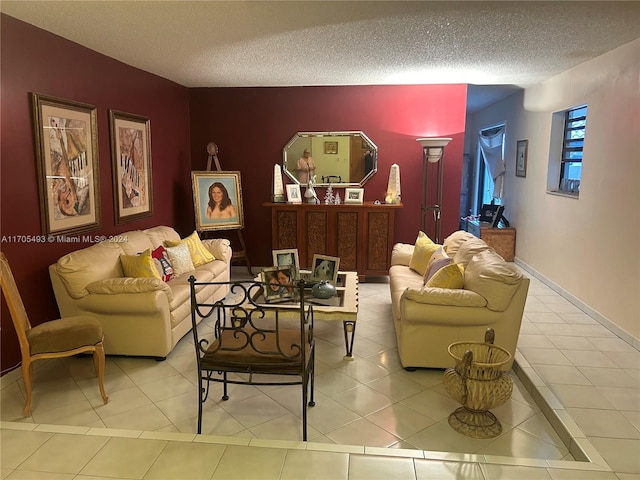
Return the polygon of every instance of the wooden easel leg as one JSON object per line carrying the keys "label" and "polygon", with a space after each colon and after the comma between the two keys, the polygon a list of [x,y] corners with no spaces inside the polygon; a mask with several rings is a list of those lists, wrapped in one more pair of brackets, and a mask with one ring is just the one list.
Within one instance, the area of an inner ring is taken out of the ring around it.
{"label": "wooden easel leg", "polygon": [[246,248],[245,244],[241,230],[237,230],[238,237],[241,248],[241,250],[233,252],[232,257],[232,261],[235,259],[239,259],[244,261],[247,267],[249,274],[253,276],[249,258],[246,252]]}

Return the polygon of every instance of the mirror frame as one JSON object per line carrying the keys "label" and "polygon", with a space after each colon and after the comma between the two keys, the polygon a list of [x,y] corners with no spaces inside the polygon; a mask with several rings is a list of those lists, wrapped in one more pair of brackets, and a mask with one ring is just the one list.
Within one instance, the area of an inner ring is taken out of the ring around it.
{"label": "mirror frame", "polygon": [[366,182],[377,173],[378,148],[364,132],[360,131],[337,131],[333,132],[297,132],[287,143],[283,149],[283,156],[282,167],[283,171],[293,183],[300,184],[295,172],[297,169],[297,158],[290,160],[290,163],[296,167],[291,172],[288,168],[289,159],[287,157],[288,151],[295,142],[301,138],[331,137],[342,136],[349,136],[347,137],[359,136],[369,145],[373,156],[373,165],[371,170],[360,180],[356,182],[336,182],[329,183],[321,182],[316,178],[316,186],[322,187],[335,186],[339,188],[346,187],[363,187]]}

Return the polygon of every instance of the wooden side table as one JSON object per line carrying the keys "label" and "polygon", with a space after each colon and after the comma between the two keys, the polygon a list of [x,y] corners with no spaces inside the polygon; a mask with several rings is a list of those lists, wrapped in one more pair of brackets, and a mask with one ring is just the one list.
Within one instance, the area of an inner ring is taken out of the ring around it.
{"label": "wooden side table", "polygon": [[480,222],[476,220],[470,220],[466,222],[467,227],[466,230],[484,241],[508,262],[513,262],[515,257],[515,252],[516,230],[514,227],[504,227],[492,228],[490,224],[485,222]]}

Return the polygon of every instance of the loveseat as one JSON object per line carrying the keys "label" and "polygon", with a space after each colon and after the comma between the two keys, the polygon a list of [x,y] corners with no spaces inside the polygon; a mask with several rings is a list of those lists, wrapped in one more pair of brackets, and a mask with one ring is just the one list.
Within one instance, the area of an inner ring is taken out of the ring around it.
{"label": "loveseat", "polygon": [[[431,253],[430,257],[416,261],[419,251],[416,245],[399,243],[394,246],[389,274],[393,316],[399,354],[402,366],[409,370],[419,367],[438,368],[448,368],[455,364],[448,352],[448,345],[458,341],[480,341],[489,327],[495,330],[495,344],[507,349],[512,355],[511,361],[503,369],[511,369],[530,281],[514,264],[507,262],[483,241],[467,232],[459,231],[449,236],[441,246],[429,245],[426,251]],[[449,275],[440,275],[446,270],[426,271],[425,267],[437,267],[437,263],[446,264]],[[452,278],[458,275],[457,285],[437,286],[436,275],[443,277],[445,282],[457,283]],[[424,275],[433,275],[426,285]],[[416,243],[422,240],[419,235]]]}
{"label": "loveseat", "polygon": [[[191,330],[190,293],[189,276],[193,275],[200,282],[229,282],[232,251],[228,239],[199,239],[197,232],[182,240],[172,227],[159,226],[150,229],[130,231],[118,235],[111,241],[105,241],[67,254],[48,268],[56,300],[62,316],[89,315],[99,320],[103,328],[105,353],[114,355],[148,356],[164,359],[184,335]],[[210,301],[214,302],[226,295],[228,286],[208,285],[197,291],[198,302]]]}

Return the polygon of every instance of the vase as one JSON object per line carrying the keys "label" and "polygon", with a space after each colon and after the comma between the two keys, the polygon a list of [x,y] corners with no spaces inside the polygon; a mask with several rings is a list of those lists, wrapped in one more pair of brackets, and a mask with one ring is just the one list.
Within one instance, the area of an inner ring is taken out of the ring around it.
{"label": "vase", "polygon": [[493,330],[489,329],[485,338],[485,342],[455,342],[448,347],[449,354],[457,361],[455,367],[447,369],[444,374],[444,383],[445,389],[450,396],[462,405],[451,414],[448,419],[449,425],[458,432],[467,436],[475,438],[494,438],[502,432],[502,426],[499,421],[490,410],[503,404],[511,397],[513,386],[512,379],[501,368],[511,359],[511,355],[508,351],[501,347],[493,345]]}
{"label": "vase", "polygon": [[317,298],[324,299],[332,298],[336,293],[336,288],[331,284],[325,280],[322,280],[314,285],[312,288],[312,295]]}

